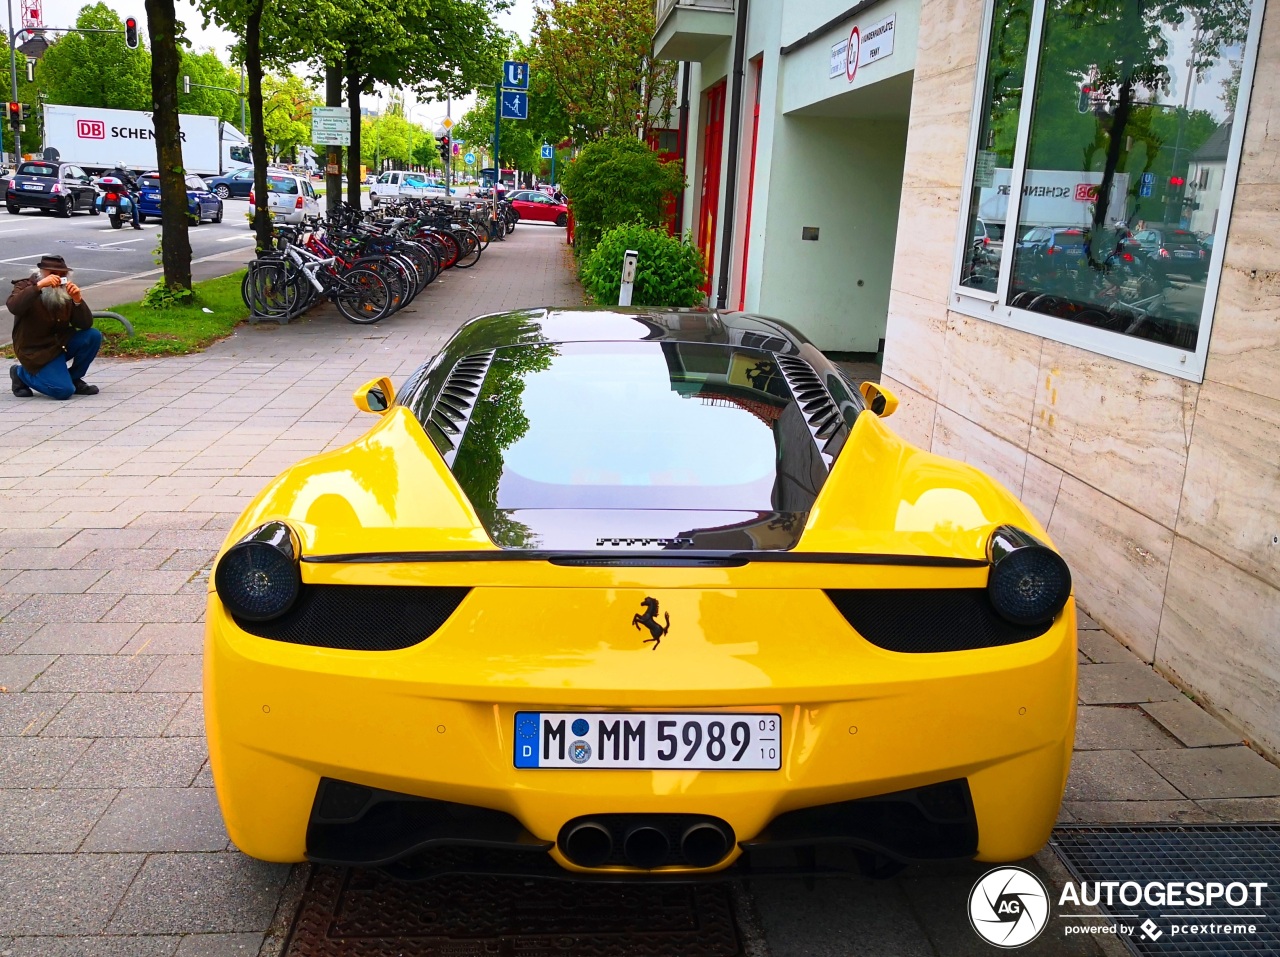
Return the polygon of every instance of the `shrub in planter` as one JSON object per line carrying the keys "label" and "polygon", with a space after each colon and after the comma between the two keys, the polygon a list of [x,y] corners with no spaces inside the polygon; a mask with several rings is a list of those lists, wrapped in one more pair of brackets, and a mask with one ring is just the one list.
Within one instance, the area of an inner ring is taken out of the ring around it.
{"label": "shrub in planter", "polygon": [[580,272],[583,285],[592,300],[601,305],[617,304],[621,283],[621,272],[625,251],[632,248],[639,253],[633,293],[633,305],[687,307],[701,304],[706,296],[700,287],[705,283],[706,273],[701,251],[689,243],[668,235],[665,230],[652,228],[638,222],[609,229],[584,260]]}
{"label": "shrub in planter", "polygon": [[563,188],[569,198],[575,222],[574,247],[579,258],[586,258],[607,229],[637,221],[653,227],[664,223],[670,197],[684,186],[684,178],[681,165],[678,161],[664,163],[655,152],[634,138],[610,138],[589,143],[566,168],[562,177]]}

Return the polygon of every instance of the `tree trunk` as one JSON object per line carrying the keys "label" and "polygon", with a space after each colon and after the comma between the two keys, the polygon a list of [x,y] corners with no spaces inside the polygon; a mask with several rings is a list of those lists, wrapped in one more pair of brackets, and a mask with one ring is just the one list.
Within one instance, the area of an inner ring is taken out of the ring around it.
{"label": "tree trunk", "polygon": [[177,27],[174,0],[145,0],[151,50],[151,81],[155,132],[161,191],[162,246],[161,253],[165,286],[172,291],[191,290],[191,249],[188,231],[188,206],[177,103],[177,81],[180,65],[176,36]]}
{"label": "tree trunk", "polygon": [[358,211],[361,207],[361,135],[360,94],[361,80],[353,49],[347,48],[347,91],[351,122],[351,137],[348,152],[348,203]]}
{"label": "tree trunk", "polygon": [[254,227],[257,250],[260,254],[271,249],[273,242],[273,230],[269,212],[269,197],[266,172],[268,163],[264,116],[264,105],[261,79],[263,74],[260,38],[260,31],[264,0],[255,0],[245,20],[245,59],[248,84],[248,103],[250,114],[250,137],[254,174]]}

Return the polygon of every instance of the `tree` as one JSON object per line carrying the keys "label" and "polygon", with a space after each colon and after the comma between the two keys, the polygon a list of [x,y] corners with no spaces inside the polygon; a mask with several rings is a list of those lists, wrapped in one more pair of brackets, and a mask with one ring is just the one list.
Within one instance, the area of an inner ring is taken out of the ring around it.
{"label": "tree", "polygon": [[[500,167],[527,170],[532,170],[538,162],[542,135],[533,125],[532,121],[504,119],[500,124],[500,145],[501,154]],[[491,156],[495,116],[494,90],[490,87],[478,91],[475,105],[468,111],[454,128],[454,136],[463,140],[470,145],[484,148]]]}
{"label": "tree", "polygon": [[152,102],[151,54],[141,43],[137,49],[129,49],[125,43],[123,22],[111,8],[100,2],[82,8],[76,20],[77,28],[117,31],[108,33],[83,34],[69,33],[53,43],[38,61],[35,74],[37,86],[48,102],[63,105],[150,111]]}
{"label": "tree", "polygon": [[282,76],[269,75],[263,80],[264,114],[264,127],[269,153],[277,159],[287,154],[296,161],[296,148],[311,141],[311,108],[320,103],[314,89],[291,71],[285,69]]}
{"label": "tree", "polygon": [[547,5],[536,8],[533,41],[540,73],[547,88],[554,91],[575,140],[588,140],[610,135],[647,136],[652,129],[669,126],[674,106],[676,63],[655,60],[650,54],[656,25],[651,0],[548,0]]}
{"label": "tree", "polygon": [[163,285],[172,294],[184,299],[191,295],[191,250],[188,232],[188,210],[178,111],[179,34],[182,26],[176,20],[174,0],[144,0],[152,49],[150,85],[161,194]]}
{"label": "tree", "polygon": [[240,121],[240,108],[241,100],[239,94],[240,78],[238,72],[223,62],[213,50],[207,50],[197,53],[183,48],[180,52],[180,75],[189,76],[192,84],[191,93],[179,93],[180,113],[217,116],[223,121],[238,125]]}

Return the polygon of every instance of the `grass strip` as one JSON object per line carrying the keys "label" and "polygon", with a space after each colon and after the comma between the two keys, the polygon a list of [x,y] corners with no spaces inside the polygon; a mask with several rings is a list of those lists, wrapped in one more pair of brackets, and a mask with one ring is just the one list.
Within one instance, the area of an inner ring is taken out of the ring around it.
{"label": "grass strip", "polygon": [[156,309],[137,301],[104,308],[129,318],[135,330],[134,336],[126,336],[122,326],[112,319],[100,319],[94,324],[105,334],[101,355],[133,357],[192,354],[230,335],[238,324],[247,318],[249,311],[242,298],[241,285],[246,271],[242,269],[228,275],[193,283],[195,298],[192,303]]}

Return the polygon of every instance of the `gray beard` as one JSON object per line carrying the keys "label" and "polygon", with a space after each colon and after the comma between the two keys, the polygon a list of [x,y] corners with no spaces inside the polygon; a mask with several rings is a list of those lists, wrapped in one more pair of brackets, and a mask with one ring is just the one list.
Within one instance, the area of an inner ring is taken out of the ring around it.
{"label": "gray beard", "polygon": [[51,312],[63,313],[69,310],[72,300],[64,285],[45,287],[41,289],[41,299],[46,308]]}

